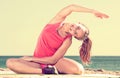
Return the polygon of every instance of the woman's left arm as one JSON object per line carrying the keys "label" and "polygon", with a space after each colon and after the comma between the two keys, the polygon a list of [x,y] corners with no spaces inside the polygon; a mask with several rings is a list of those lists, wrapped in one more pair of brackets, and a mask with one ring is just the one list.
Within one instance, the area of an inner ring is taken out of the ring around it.
{"label": "woman's left arm", "polygon": [[50,64],[54,64],[61,58],[62,58],[70,46],[72,42],[72,38],[67,38],[56,52],[53,56],[45,57],[41,58],[31,57],[22,57],[21,59],[28,61],[37,62],[37,63]]}

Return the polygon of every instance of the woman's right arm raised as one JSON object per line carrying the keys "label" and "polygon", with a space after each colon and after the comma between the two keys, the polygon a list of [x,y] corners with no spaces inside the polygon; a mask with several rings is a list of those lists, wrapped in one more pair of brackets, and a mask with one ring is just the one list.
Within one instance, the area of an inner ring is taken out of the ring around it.
{"label": "woman's right arm raised", "polygon": [[102,18],[108,18],[109,16],[105,14],[100,12],[93,9],[88,9],[90,8],[83,7],[79,5],[72,4],[70,5],[69,5],[65,7],[57,13],[57,15],[48,23],[55,24],[53,23],[63,22],[67,16],[71,14],[73,12],[79,12],[92,13],[97,17]]}

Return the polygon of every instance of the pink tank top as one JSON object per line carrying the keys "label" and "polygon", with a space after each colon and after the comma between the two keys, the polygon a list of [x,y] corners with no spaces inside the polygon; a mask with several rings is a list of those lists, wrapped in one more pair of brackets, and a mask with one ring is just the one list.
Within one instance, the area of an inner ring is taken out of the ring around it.
{"label": "pink tank top", "polygon": [[58,36],[57,29],[60,25],[62,23],[57,23],[55,24],[47,24],[41,33],[38,39],[38,41],[34,52],[34,56],[37,57],[41,57],[52,56],[62,44],[65,39],[71,37],[70,35],[64,38],[59,35]]}

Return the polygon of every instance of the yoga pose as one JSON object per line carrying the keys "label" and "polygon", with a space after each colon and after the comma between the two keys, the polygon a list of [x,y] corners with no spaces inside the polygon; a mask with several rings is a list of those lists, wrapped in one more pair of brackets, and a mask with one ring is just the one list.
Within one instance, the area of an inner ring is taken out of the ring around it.
{"label": "yoga pose", "polygon": [[108,15],[105,14],[95,10],[80,6],[78,5],[72,4],[65,7],[57,13],[55,17],[48,23],[46,25],[42,31],[38,39],[38,41],[36,47],[34,51],[34,55],[31,57],[25,56],[27,57],[16,58],[12,58],[8,59],[6,63],[7,67],[17,73],[21,73],[28,74],[32,73],[33,74],[38,74],[43,73],[43,69],[49,65],[54,66],[58,71],[58,72],[62,73],[73,74],[82,74],[84,73],[84,69],[82,65],[82,64],[79,63],[71,59],[63,57],[72,43],[72,37],[76,38],[79,41],[83,41],[81,47],[79,51],[80,53],[80,57],[83,64],[88,64],[90,61],[90,51],[92,43],[89,37],[88,38],[89,32],[89,31],[87,27],[82,24],[78,23],[73,23],[65,22],[66,17],[70,15],[73,12],[81,12],[94,14],[97,17],[102,19],[103,18],[108,18]]}

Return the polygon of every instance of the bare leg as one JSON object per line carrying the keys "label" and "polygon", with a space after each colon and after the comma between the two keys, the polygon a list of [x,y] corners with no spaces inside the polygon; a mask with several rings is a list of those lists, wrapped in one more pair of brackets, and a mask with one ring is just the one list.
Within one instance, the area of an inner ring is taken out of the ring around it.
{"label": "bare leg", "polygon": [[7,67],[17,73],[32,74],[30,73],[34,74],[38,74],[42,73],[42,70],[40,68],[40,64],[32,62],[27,61],[20,59],[14,58],[10,58],[12,59],[8,59],[6,63]]}
{"label": "bare leg", "polygon": [[58,70],[59,71],[63,73],[72,74],[83,74],[84,73],[84,69],[83,66],[79,63],[71,59],[65,58],[63,58],[59,60],[55,65],[55,66]]}

